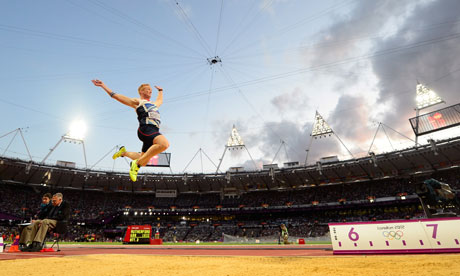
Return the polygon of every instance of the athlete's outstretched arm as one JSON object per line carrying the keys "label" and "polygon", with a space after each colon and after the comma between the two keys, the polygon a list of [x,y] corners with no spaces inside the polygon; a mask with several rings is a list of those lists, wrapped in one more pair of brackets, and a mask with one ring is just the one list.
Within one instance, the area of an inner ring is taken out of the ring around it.
{"label": "athlete's outstretched arm", "polygon": [[158,95],[154,103],[155,103],[156,106],[159,107],[162,105],[163,101],[163,90],[162,88],[158,86],[154,86],[158,91]]}
{"label": "athlete's outstretched arm", "polygon": [[114,92],[103,83],[102,81],[98,80],[92,80],[93,84],[102,88],[107,92],[107,94],[121,103],[131,107],[136,108],[139,103],[137,98],[130,98],[120,94]]}

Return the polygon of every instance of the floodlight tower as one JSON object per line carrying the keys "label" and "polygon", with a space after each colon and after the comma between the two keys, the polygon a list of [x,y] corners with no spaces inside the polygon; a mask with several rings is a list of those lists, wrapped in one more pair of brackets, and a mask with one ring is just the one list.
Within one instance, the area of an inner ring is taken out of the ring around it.
{"label": "floodlight tower", "polygon": [[253,162],[256,169],[257,169],[257,165],[256,164],[244,143],[235,126],[234,124],[232,130],[232,131],[227,143],[227,145],[225,145],[225,148],[222,156],[217,167],[216,174],[218,173],[221,164],[228,149],[229,150],[239,150],[244,148]]}
{"label": "floodlight tower", "polygon": [[50,151],[44,158],[41,162],[43,164],[52,153],[59,145],[62,141],[76,144],[80,144],[82,145],[85,163],[85,169],[87,169],[88,168],[87,163],[86,152],[84,142],[84,136],[86,131],[86,127],[83,121],[77,121],[73,122],[68,133],[61,136],[61,138],[54,147],[50,149]]}
{"label": "floodlight tower", "polygon": [[323,118],[319,113],[320,112],[316,111],[315,118],[311,134],[310,133],[311,139],[309,145],[306,151],[307,152],[305,162],[305,166],[307,166],[307,164],[309,153],[313,140],[314,139],[335,135],[336,137],[352,157],[354,158],[353,154],[350,151],[339,137],[332,129]]}
{"label": "floodlight tower", "polygon": [[[419,116],[420,110],[442,103],[445,103],[434,91],[421,84],[417,82],[416,91],[416,125],[415,130],[418,131],[419,123]],[[418,144],[418,137],[416,134],[415,141],[415,146],[419,145]]]}

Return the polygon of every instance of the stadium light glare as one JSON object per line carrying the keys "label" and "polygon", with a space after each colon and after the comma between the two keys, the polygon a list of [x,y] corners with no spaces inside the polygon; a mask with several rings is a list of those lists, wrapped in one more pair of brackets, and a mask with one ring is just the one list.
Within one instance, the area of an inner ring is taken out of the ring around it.
{"label": "stadium light glare", "polygon": [[239,149],[241,148],[234,148],[237,147],[244,146],[244,143],[235,126],[234,124],[232,130],[232,131],[227,143],[227,147],[229,147],[229,150]]}
{"label": "stadium light glare", "polygon": [[83,120],[74,120],[70,126],[69,131],[67,134],[67,135],[70,139],[83,140],[85,136],[86,132],[86,125]]}
{"label": "stadium light glare", "polygon": [[417,84],[416,91],[416,105],[417,109],[423,109],[444,102],[434,91],[421,84]]}

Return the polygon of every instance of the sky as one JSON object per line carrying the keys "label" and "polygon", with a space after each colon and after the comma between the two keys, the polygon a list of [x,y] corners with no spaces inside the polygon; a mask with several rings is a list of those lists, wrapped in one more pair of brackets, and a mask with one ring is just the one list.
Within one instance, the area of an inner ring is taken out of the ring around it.
{"label": "sky", "polygon": [[[20,136],[3,135],[22,127],[27,145],[34,161],[41,162],[76,120],[84,121],[87,129],[84,141],[87,166],[95,169],[129,171],[127,160],[110,158],[117,146],[124,145],[130,151],[140,151],[142,145],[136,134],[138,123],[134,110],[117,102],[91,83],[91,79],[100,79],[115,92],[131,97],[137,97],[137,87],[144,82],[164,88],[164,102],[160,109],[162,120],[161,131],[170,142],[171,168],[143,168],[144,172],[161,173],[206,173],[215,172],[234,124],[248,149],[227,151],[222,161],[221,172],[233,166],[243,166],[249,170],[261,168],[263,164],[297,161],[304,164],[307,150],[310,144],[308,163],[315,163],[320,157],[337,155],[340,160],[364,156],[370,151],[381,153],[413,146],[415,138],[408,119],[415,116],[415,88],[418,81],[434,90],[446,103],[421,111],[421,114],[459,103],[460,57],[460,2],[455,0],[370,1],[364,0],[222,0],[179,1],[173,0],[61,0],[25,1],[0,0],[0,117],[0,155],[30,159]],[[78,167],[85,167],[83,148],[80,144],[60,143],[45,162],[55,164],[57,160],[76,162]],[[331,137],[311,140],[310,134],[317,110],[336,133]],[[460,135],[460,128],[451,129],[420,137],[422,145],[430,138],[443,139]],[[218,58],[222,61],[211,65],[207,59]],[[380,121],[384,127],[377,132]]]}

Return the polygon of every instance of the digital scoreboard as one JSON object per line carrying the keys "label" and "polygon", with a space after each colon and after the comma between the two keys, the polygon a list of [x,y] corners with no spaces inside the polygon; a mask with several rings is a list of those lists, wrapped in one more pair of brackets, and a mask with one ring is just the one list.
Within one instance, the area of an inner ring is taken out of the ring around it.
{"label": "digital scoreboard", "polygon": [[166,153],[164,152],[154,156],[150,159],[146,165],[146,166],[155,167],[170,167],[171,155],[171,153]]}
{"label": "digital scoreboard", "polygon": [[152,230],[151,226],[147,225],[130,225],[132,226],[128,226],[128,227],[123,240],[123,243],[136,244],[150,244],[150,239],[152,231]]}
{"label": "digital scoreboard", "polygon": [[460,103],[446,108],[441,109],[425,114],[415,117],[409,119],[410,122],[415,135],[419,136],[440,130],[460,125]]}

